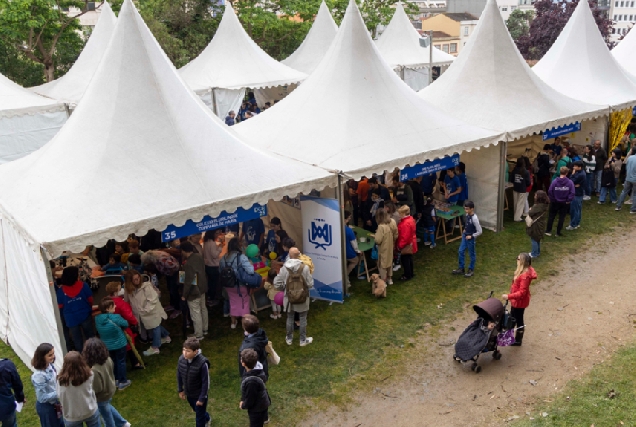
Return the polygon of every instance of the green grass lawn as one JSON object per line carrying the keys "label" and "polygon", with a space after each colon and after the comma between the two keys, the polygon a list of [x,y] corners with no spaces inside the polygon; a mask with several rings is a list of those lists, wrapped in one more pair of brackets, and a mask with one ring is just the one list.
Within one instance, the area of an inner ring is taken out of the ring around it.
{"label": "green grass lawn", "polygon": [[[513,424],[517,427],[544,426],[556,427],[587,426],[593,425],[599,427],[612,426],[636,426],[636,369],[636,346],[630,346],[619,350],[604,364],[596,366],[589,375],[580,380],[571,381],[563,391],[559,393],[554,402],[537,408],[539,412],[533,411],[534,420],[525,419]],[[546,418],[538,414],[547,413]]]}
{"label": "green grass lawn", "polygon": [[[511,214],[508,210],[505,231],[498,234],[487,231],[477,241],[477,265],[473,279],[453,276],[449,273],[457,266],[458,241],[448,245],[439,244],[434,250],[423,246],[415,257],[416,279],[389,287],[388,299],[378,300],[370,294],[370,285],[363,281],[354,282],[351,295],[344,304],[312,303],[309,316],[308,334],[314,337],[314,344],[300,349],[296,341],[292,348],[284,343],[284,318],[275,321],[269,318],[269,311],[260,312],[259,318],[282,359],[281,365],[270,369],[271,380],[268,385],[273,404],[270,412],[273,425],[295,425],[310,411],[348,402],[354,392],[370,390],[381,380],[403,371],[418,331],[430,323],[433,333],[437,325],[454,317],[463,310],[464,305],[486,298],[492,289],[498,295],[508,290],[518,254],[530,251],[530,242],[525,233],[525,223],[511,223]],[[135,426],[179,426],[193,423],[193,414],[186,403],[177,398],[175,369],[182,339],[178,322],[169,322],[168,327],[173,333],[173,343],[163,347],[160,355],[147,358],[147,370],[129,373],[134,385],[116,395],[112,404]],[[211,384],[209,409],[218,426],[241,426],[247,424],[247,413],[238,409],[240,380],[238,376],[237,351],[242,339],[242,330],[230,330],[230,320],[222,317],[220,307],[215,307],[210,313],[210,338],[203,341],[203,352],[211,361]],[[583,251],[601,235],[614,231],[621,232],[626,224],[634,224],[627,207],[616,213],[611,205],[599,206],[595,199],[584,203],[582,228],[567,233],[565,238],[548,237],[543,241],[541,257],[533,263],[540,277],[558,274],[556,262],[562,261],[564,255]],[[20,364],[20,372],[25,382],[30,403],[19,417],[21,425],[38,426],[34,412],[34,397],[27,368]],[[8,347],[0,344],[0,356],[18,360]]]}

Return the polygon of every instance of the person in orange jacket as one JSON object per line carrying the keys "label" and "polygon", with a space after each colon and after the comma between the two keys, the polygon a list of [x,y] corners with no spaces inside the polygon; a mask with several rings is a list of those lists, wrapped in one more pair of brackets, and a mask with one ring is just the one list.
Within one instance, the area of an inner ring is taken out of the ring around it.
{"label": "person in orange jacket", "polygon": [[531,295],[530,290],[531,281],[538,277],[531,264],[532,257],[527,253],[520,253],[517,259],[517,266],[509,294],[503,294],[502,297],[510,302],[512,307],[511,311],[511,315],[516,321],[515,325],[517,329],[515,335],[515,342],[512,346],[521,346],[522,344],[525,323],[523,318],[525,310],[529,305]]}

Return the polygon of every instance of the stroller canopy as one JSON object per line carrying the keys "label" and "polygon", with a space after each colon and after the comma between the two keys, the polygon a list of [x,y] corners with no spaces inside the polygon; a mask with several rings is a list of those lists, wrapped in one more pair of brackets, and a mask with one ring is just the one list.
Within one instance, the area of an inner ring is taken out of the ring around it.
{"label": "stroller canopy", "polygon": [[474,311],[481,317],[485,319],[489,319],[496,323],[498,323],[504,313],[504,306],[501,301],[496,298],[491,297],[484,301],[478,304],[473,306]]}

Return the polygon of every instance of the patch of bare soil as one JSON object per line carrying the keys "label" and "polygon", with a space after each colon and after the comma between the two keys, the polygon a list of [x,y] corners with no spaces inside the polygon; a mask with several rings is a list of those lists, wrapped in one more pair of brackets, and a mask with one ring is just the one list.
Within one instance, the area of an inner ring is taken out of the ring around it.
{"label": "patch of bare soil", "polygon": [[393,382],[380,383],[373,392],[359,395],[346,410],[335,408],[312,416],[300,425],[313,427],[344,426],[356,427],[385,426],[398,427],[435,425],[452,426],[500,426],[516,417],[541,416],[532,408],[535,402],[550,401],[553,394],[561,391],[567,382],[585,375],[596,364],[605,362],[618,347],[631,342],[635,332],[632,322],[635,318],[636,282],[631,262],[636,251],[636,229],[622,236],[609,235],[599,239],[585,253],[574,256],[566,254],[559,260],[538,259],[537,265],[550,262],[559,267],[559,276],[541,277],[533,282],[531,303],[525,313],[526,331],[522,347],[502,347],[503,358],[496,362],[489,353],[479,357],[482,373],[474,374],[468,364],[460,365],[452,360],[454,345],[450,345],[476,316],[471,307],[467,307],[463,316],[450,324],[435,341],[422,337],[419,347],[427,349],[400,378],[392,378]]}

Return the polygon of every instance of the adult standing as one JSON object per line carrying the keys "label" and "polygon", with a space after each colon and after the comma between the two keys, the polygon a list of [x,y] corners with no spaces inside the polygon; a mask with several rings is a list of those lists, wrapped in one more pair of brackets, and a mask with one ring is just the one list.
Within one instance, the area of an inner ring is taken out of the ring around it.
{"label": "adult standing", "polygon": [[[289,249],[289,258],[285,263],[279,274],[274,280],[274,286],[278,289],[285,292],[283,307],[287,307],[286,334],[286,343],[291,346],[293,342],[294,324],[294,314],[298,313],[300,321],[299,330],[301,347],[311,344],[314,338],[306,336],[307,319],[310,303],[309,292],[304,302],[291,304],[289,301],[287,287],[289,280],[301,279],[309,291],[314,286],[314,281],[309,268],[300,259],[300,251],[294,247]],[[299,278],[295,277],[298,275],[302,276]]]}
{"label": "adult standing", "polygon": [[375,241],[378,248],[378,258],[377,263],[380,276],[389,285],[393,284],[392,278],[393,270],[393,252],[398,236],[398,230],[397,225],[384,209],[379,209],[376,213],[376,220],[378,224],[378,228],[375,234]]}
{"label": "adult standing", "polygon": [[204,335],[208,334],[208,312],[205,298],[208,287],[204,260],[201,254],[195,252],[194,246],[189,242],[184,242],[181,246],[185,268],[184,266],[185,274],[182,301],[187,302],[194,328],[194,336],[200,341],[204,339]]}
{"label": "adult standing", "polygon": [[171,242],[172,247],[159,250],[152,250],[145,253],[142,258],[142,264],[150,263],[155,265],[159,273],[165,276],[169,294],[169,305],[164,309],[168,312],[172,312],[170,316],[171,320],[181,315],[180,302],[179,267],[180,267],[181,251],[175,247],[175,241]]}
{"label": "adult standing", "polygon": [[347,190],[352,207],[353,220],[353,224],[357,226],[358,222],[359,214],[359,200],[357,191],[358,187],[358,183],[354,179],[350,179],[346,185]]}
{"label": "adult standing", "polygon": [[584,153],[582,159],[584,163],[586,176],[586,184],[584,192],[584,196],[583,200],[591,200],[591,196],[593,191],[595,180],[596,159],[593,153],[593,145],[586,145],[584,149]]}
{"label": "adult standing", "polygon": [[551,148],[550,144],[545,144],[542,151],[538,155],[537,159],[538,173],[537,171],[538,188],[543,190],[547,192],[549,188],[550,184],[550,169],[551,165],[550,162],[551,158],[549,152]]}
{"label": "adult standing", "polygon": [[261,248],[264,241],[265,231],[263,220],[260,218],[256,218],[243,223],[241,231],[239,238],[240,242],[245,241],[246,245],[255,244],[259,248]]}
{"label": "adult standing", "polygon": [[410,209],[407,205],[403,205],[397,210],[401,218],[397,227],[398,229],[398,237],[396,243],[397,250],[401,252],[401,261],[404,271],[403,275],[400,279],[404,281],[412,279],[414,277],[413,256],[417,251],[416,224],[414,219],[410,214]]}
{"label": "adult standing", "polygon": [[23,385],[14,363],[8,359],[0,359],[0,422],[2,426],[13,427],[17,426],[17,418],[16,403],[27,403],[23,391]]}
{"label": "adult standing", "polygon": [[[358,183],[356,192],[358,197],[358,214],[362,219],[366,218],[364,212],[369,210],[370,208],[368,203],[369,199],[369,191],[370,187],[367,179],[364,175]],[[359,223],[355,222],[355,227]]]}
{"label": "adult standing", "polygon": [[347,273],[345,278],[346,282],[346,291],[348,291],[350,284],[349,276],[355,267],[358,265],[360,252],[358,248],[356,235],[352,228],[349,226],[352,216],[351,212],[345,210],[344,214],[345,226],[345,253],[347,260]]}
{"label": "adult standing", "polygon": [[[473,277],[476,263],[476,238],[482,234],[482,229],[478,217],[475,213],[475,204],[471,201],[466,201],[464,207],[466,214],[466,223],[462,235],[462,240],[458,252],[458,269],[452,271],[452,274],[457,275],[463,275],[468,278]],[[470,261],[468,271],[465,271],[465,254],[468,250]]]}
{"label": "adult standing", "polygon": [[233,126],[235,123],[235,119],[236,115],[234,111],[232,110],[230,110],[228,114],[225,118],[225,124],[228,126]]}
{"label": "adult standing", "polygon": [[549,217],[545,234],[551,236],[553,223],[558,213],[559,218],[557,228],[557,236],[563,237],[561,233],[566,214],[573,199],[575,194],[575,188],[573,183],[567,176],[569,171],[567,167],[564,166],[560,168],[560,176],[551,183],[548,194],[550,201]]}
{"label": "adult standing", "polygon": [[586,177],[583,170],[584,164],[582,161],[578,160],[573,163],[573,169],[574,171],[571,178],[575,188],[575,194],[570,206],[570,223],[566,230],[570,231],[579,228],[582,216],[582,203],[584,195],[584,189]]}
{"label": "adult standing", "polygon": [[595,184],[595,188],[597,195],[600,195],[601,189],[601,184],[602,174],[605,164],[608,159],[607,152],[601,146],[601,140],[595,140],[594,142],[593,153],[595,157],[596,161],[595,174],[596,179]]}
{"label": "adult standing", "polygon": [[62,411],[59,402],[56,387],[57,372],[53,364],[55,360],[55,351],[53,345],[46,343],[42,343],[36,349],[31,364],[35,371],[31,377],[31,381],[34,387],[36,395],[36,411],[39,417],[41,427],[64,427],[64,421],[62,417],[58,417],[58,411]]}
{"label": "adult standing", "polygon": [[533,206],[529,209],[530,226],[527,222],[526,232],[531,240],[531,257],[535,258],[540,256],[540,243],[544,236],[544,230],[546,229],[547,217],[547,213],[549,209],[549,199],[546,192],[540,190],[535,193]]}
{"label": "adult standing", "polygon": [[65,355],[63,366],[57,378],[57,391],[61,404],[66,427],[83,427],[84,423],[89,427],[100,427],[100,415],[96,397],[93,387],[94,374],[80,353],[76,351],[71,351]]}
{"label": "adult standing", "polygon": [[521,346],[524,334],[525,325],[523,316],[525,310],[529,305],[531,295],[530,290],[530,285],[533,280],[537,279],[537,275],[531,264],[531,256],[526,253],[520,253],[517,259],[517,266],[509,294],[503,294],[502,297],[510,302],[512,307],[510,315],[516,320],[515,325],[516,329],[514,346]]}
{"label": "adult standing", "polygon": [[616,206],[615,210],[619,212],[628,193],[631,191],[631,198],[632,204],[630,212],[632,214],[636,214],[636,147],[633,146],[625,162],[626,166],[626,177],[624,187]]}
{"label": "adult standing", "polygon": [[[250,313],[250,300],[249,291],[245,285],[239,282],[234,286],[228,287],[226,283],[225,289],[229,298],[231,322],[231,328],[235,329],[238,323],[238,319]],[[235,277],[238,277],[238,272],[239,268],[248,274],[253,274],[254,270],[253,266],[247,257],[241,253],[240,248],[239,239],[235,237],[229,241],[226,255],[220,259],[220,272],[228,266],[233,270]]]}
{"label": "adult standing", "polygon": [[560,176],[560,172],[563,167],[567,167],[565,168],[568,169],[568,173],[570,172],[570,168],[569,168],[571,161],[570,157],[568,157],[568,153],[567,150],[562,150],[562,155],[560,158],[557,156],[558,160],[557,163],[555,167],[555,171],[552,177],[552,182]]}
{"label": "adult standing", "polygon": [[220,297],[220,290],[218,286],[219,278],[219,267],[220,259],[223,248],[224,237],[222,229],[218,229],[205,232],[204,239],[203,254],[205,266],[205,271],[208,282],[207,298],[209,306],[214,306],[218,304]]}
{"label": "adult standing", "polygon": [[72,266],[64,268],[61,280],[62,287],[57,289],[57,298],[58,304],[73,341],[75,349],[83,349],[84,340],[94,336],[92,312],[93,296],[89,286],[84,282],[79,279],[79,271],[77,267]]}
{"label": "adult standing", "polygon": [[415,215],[416,211],[414,201],[413,191],[412,191],[411,187],[400,181],[399,177],[400,176],[396,175],[392,177],[394,189],[394,202],[399,206],[408,206],[410,211],[410,215]]}
{"label": "adult standing", "polygon": [[509,176],[510,182],[513,183],[514,209],[514,222],[521,222],[528,196],[527,188],[530,184],[530,178],[528,170],[526,169],[525,160],[521,157],[517,159],[515,168]]}

